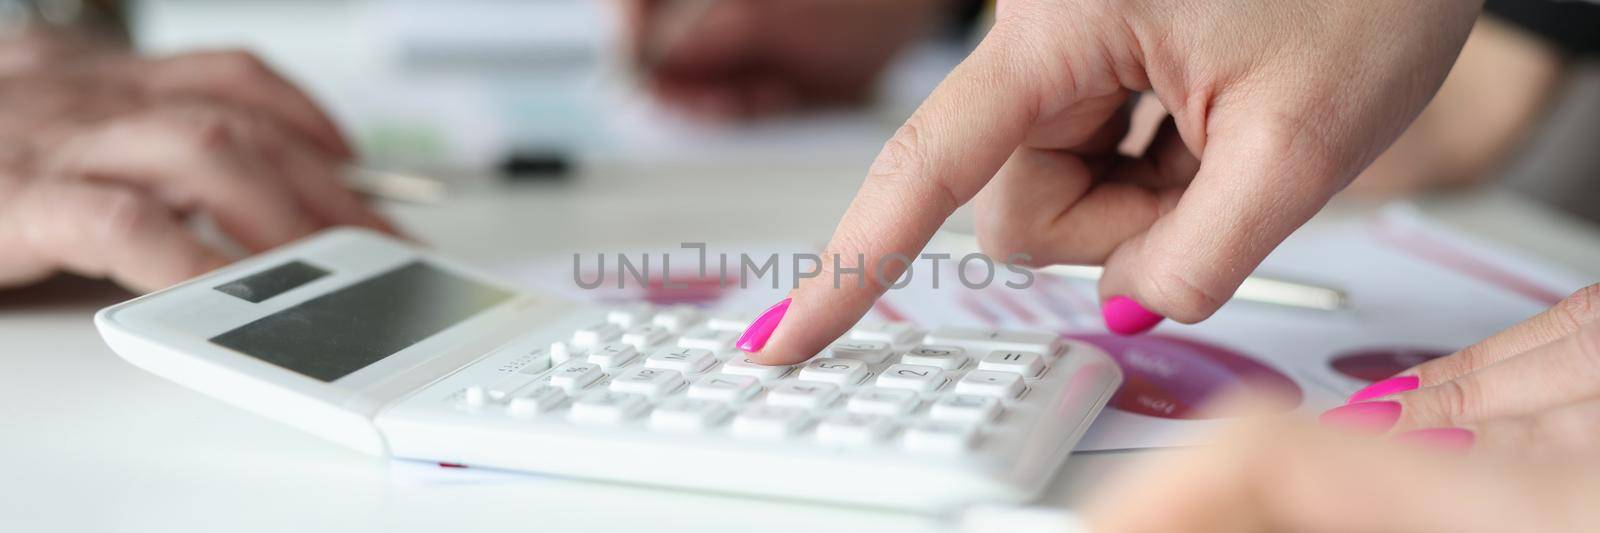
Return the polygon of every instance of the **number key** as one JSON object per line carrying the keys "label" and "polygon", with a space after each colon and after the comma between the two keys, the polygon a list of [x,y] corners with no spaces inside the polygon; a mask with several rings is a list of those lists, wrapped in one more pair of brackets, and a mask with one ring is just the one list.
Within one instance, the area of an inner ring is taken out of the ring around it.
{"label": "number key", "polygon": [[895,364],[884,370],[877,379],[876,384],[880,387],[906,389],[916,391],[927,391],[935,389],[944,383],[943,371],[937,367],[903,364]]}
{"label": "number key", "polygon": [[812,360],[803,367],[798,376],[799,380],[816,381],[842,386],[852,385],[863,379],[868,373],[866,365],[863,361],[850,359],[821,358]]}
{"label": "number key", "polygon": [[760,390],[760,382],[757,378],[749,376],[720,373],[712,373],[702,377],[690,387],[687,394],[691,398],[729,402],[738,402],[746,400]]}
{"label": "number key", "polygon": [[849,359],[858,360],[870,364],[879,364],[885,361],[890,354],[892,348],[888,343],[875,341],[849,341],[832,344],[828,349],[828,357],[839,359]]}
{"label": "number key", "polygon": [[951,346],[918,346],[901,357],[901,363],[936,367],[948,370],[958,369],[965,365],[968,358],[962,348]]}
{"label": "number key", "polygon": [[653,353],[647,357],[644,364],[648,367],[673,370],[687,374],[693,374],[704,370],[716,362],[715,355],[709,350],[689,348],[663,348]]}
{"label": "number key", "polygon": [[1041,374],[1045,367],[1043,358],[1040,354],[1020,351],[994,351],[983,358],[979,363],[978,368],[982,370],[989,370],[1015,373],[1027,378],[1035,377]]}

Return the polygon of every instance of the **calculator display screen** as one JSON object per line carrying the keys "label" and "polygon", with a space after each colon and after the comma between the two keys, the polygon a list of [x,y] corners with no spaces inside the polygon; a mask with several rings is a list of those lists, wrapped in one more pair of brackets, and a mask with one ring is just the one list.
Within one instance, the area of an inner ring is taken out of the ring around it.
{"label": "calculator display screen", "polygon": [[513,297],[512,293],[469,280],[417,260],[277,312],[211,338],[211,342],[322,381],[333,381],[389,356]]}

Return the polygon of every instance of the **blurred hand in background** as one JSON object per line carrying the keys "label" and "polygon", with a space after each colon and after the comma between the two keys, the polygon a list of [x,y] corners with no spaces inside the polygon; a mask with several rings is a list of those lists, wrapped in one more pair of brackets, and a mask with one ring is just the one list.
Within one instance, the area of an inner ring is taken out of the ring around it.
{"label": "blurred hand in background", "polygon": [[58,271],[110,278],[134,290],[154,290],[221,266],[231,259],[202,241],[187,222],[195,214],[207,214],[222,232],[250,251],[261,251],[332,225],[355,225],[392,232],[391,226],[340,183],[341,168],[354,154],[336,126],[308,97],[253,56],[240,52],[207,52],[146,59],[112,46],[63,46],[50,36],[35,35],[0,42],[0,56],[10,59],[0,67],[0,251],[0,287],[31,283]]}
{"label": "blurred hand in background", "polygon": [[935,30],[952,6],[949,0],[623,0],[626,42],[649,91],[663,103],[697,117],[716,121],[767,116],[796,108],[857,103],[867,98],[887,65],[910,44]]}

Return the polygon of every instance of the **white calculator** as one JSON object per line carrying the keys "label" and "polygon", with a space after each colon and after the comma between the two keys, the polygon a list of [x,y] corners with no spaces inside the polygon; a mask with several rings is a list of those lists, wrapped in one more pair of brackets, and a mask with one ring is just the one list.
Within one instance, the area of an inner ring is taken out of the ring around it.
{"label": "white calculator", "polygon": [[950,327],[923,330],[902,322],[860,326],[802,365],[757,365],[732,346],[752,316],[708,316],[697,308],[634,306],[604,308],[516,290],[460,265],[376,233],[340,228],[99,312],[95,323],[110,346],[128,362],[203,393],[365,452],[392,457],[610,481],[909,509],[946,510],[966,504],[1027,501],[1044,488],[1123,378],[1105,352],[1054,333]]}

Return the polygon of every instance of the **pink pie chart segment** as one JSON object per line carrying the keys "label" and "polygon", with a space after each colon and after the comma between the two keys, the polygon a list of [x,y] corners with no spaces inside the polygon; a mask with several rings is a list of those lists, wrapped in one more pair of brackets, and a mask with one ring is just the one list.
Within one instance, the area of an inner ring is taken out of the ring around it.
{"label": "pink pie chart segment", "polygon": [[1167,419],[1199,419],[1227,417],[1239,414],[1206,410],[1207,404],[1223,393],[1241,388],[1286,400],[1282,405],[1283,411],[1293,410],[1303,399],[1303,391],[1292,379],[1275,369],[1237,351],[1201,341],[1168,335],[1155,334],[1129,337],[1110,335],[1075,335],[1071,336],[1106,350],[1123,370],[1126,380],[1111,401],[1111,407],[1122,411]]}
{"label": "pink pie chart segment", "polygon": [[1329,364],[1336,372],[1354,379],[1370,382],[1380,381],[1427,361],[1450,354],[1452,350],[1429,348],[1397,347],[1364,349],[1335,356]]}

